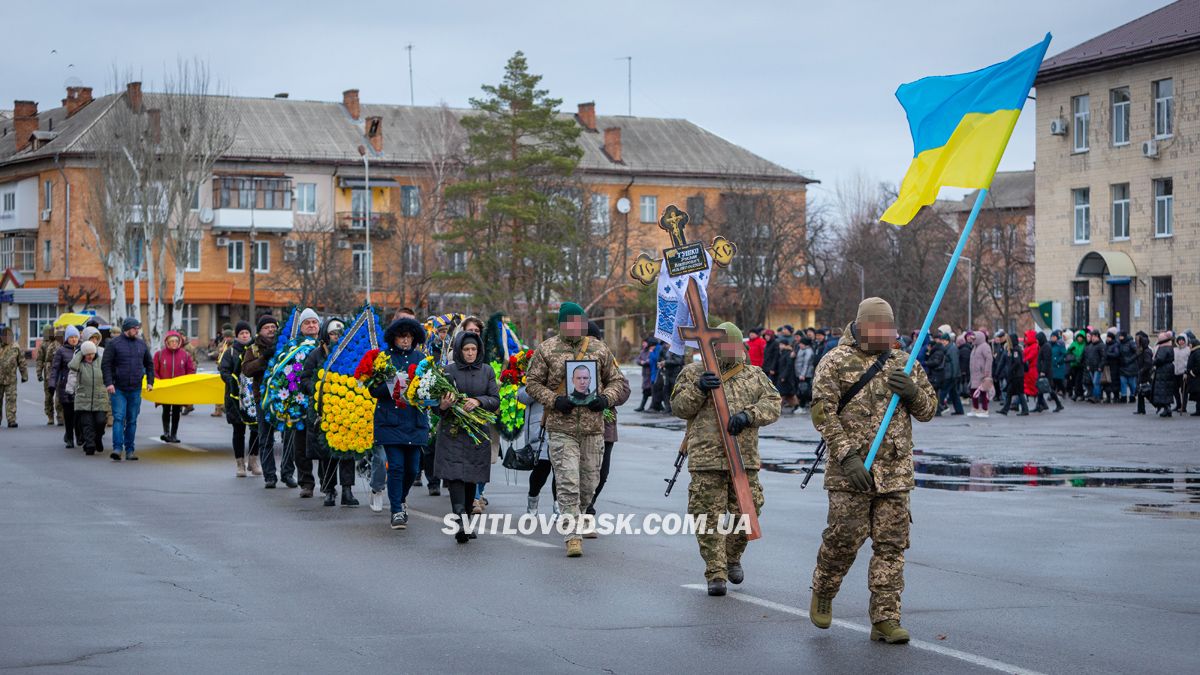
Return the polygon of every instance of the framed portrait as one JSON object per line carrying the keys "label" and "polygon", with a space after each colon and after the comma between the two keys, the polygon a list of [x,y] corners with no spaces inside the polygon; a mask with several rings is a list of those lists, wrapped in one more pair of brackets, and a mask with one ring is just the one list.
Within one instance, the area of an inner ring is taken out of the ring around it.
{"label": "framed portrait", "polygon": [[586,405],[593,401],[598,394],[598,362],[594,360],[566,360],[565,385],[566,395],[570,398],[571,402],[577,405]]}

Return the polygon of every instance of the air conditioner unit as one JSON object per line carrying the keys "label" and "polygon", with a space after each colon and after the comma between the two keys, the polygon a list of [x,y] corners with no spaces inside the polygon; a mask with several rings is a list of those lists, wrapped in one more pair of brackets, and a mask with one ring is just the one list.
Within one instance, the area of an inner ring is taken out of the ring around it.
{"label": "air conditioner unit", "polygon": [[351,242],[344,240],[339,240],[337,243],[337,248],[345,250],[351,248]]}
{"label": "air conditioner unit", "polygon": [[1068,129],[1067,121],[1062,118],[1055,118],[1050,121],[1050,133],[1053,135],[1066,136]]}
{"label": "air conditioner unit", "polygon": [[285,239],[283,242],[283,247],[286,249],[295,249],[298,243],[296,240],[290,239]]}
{"label": "air conditioner unit", "polygon": [[46,222],[50,221],[51,217],[52,209],[45,209],[41,211],[41,220]]}
{"label": "air conditioner unit", "polygon": [[229,238],[225,237],[218,237],[216,240],[216,247],[227,247],[230,242]]}
{"label": "air conditioner unit", "polygon": [[285,250],[283,253],[283,262],[295,262],[297,259],[297,252],[294,250]]}
{"label": "air conditioner unit", "polygon": [[1143,142],[1142,147],[1143,155],[1148,158],[1157,158],[1159,155],[1158,143],[1154,139]]}

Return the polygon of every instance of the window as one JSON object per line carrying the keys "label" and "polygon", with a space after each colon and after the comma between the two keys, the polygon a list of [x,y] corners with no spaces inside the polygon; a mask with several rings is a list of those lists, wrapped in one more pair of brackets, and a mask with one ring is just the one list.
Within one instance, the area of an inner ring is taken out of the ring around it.
{"label": "window", "polygon": [[245,242],[241,241],[229,241],[227,245],[227,271],[232,272],[245,272],[244,252]]}
{"label": "window", "polygon": [[316,184],[312,183],[298,183],[296,186],[296,208],[297,212],[307,214],[316,214]]}
{"label": "window", "polygon": [[49,272],[52,267],[52,240],[47,239],[43,241],[43,268],[45,272]]}
{"label": "window", "polygon": [[689,215],[689,222],[692,224],[702,224],[704,220],[705,201],[703,195],[697,195],[687,198],[687,211]]}
{"label": "window", "polygon": [[1072,190],[1074,209],[1074,243],[1086,243],[1090,241],[1090,188],[1081,188]]}
{"label": "window", "polygon": [[1112,106],[1112,145],[1117,146],[1129,144],[1130,124],[1129,116],[1130,112],[1130,90],[1125,87],[1111,90],[1110,94]]}
{"label": "window", "polygon": [[401,186],[401,205],[402,215],[406,217],[414,217],[420,215],[420,191],[418,186]]}
{"label": "window", "polygon": [[1082,329],[1090,324],[1090,298],[1089,281],[1073,281],[1073,321],[1072,325],[1076,328]]}
{"label": "window", "polygon": [[608,236],[610,229],[610,220],[609,199],[607,195],[599,194],[592,194],[590,200],[590,230],[592,236]]}
{"label": "window", "polygon": [[643,223],[654,223],[658,222],[659,216],[657,204],[657,196],[640,196],[640,221]]}
{"label": "window", "polygon": [[1112,231],[1111,235],[1113,240],[1129,240],[1129,222],[1130,214],[1129,183],[1111,185],[1112,201]]}
{"label": "window", "polygon": [[452,273],[463,273],[467,271],[468,255],[466,251],[455,251],[450,253],[450,264]]}
{"label": "window", "polygon": [[1153,309],[1152,330],[1159,332],[1169,330],[1173,327],[1173,285],[1171,276],[1152,277]]}
{"label": "window", "polygon": [[292,192],[291,180],[285,179],[244,178],[226,177],[214,180],[214,192],[219,208],[233,208],[235,204],[240,209],[291,210]]}
{"label": "window", "polygon": [[8,192],[3,195],[3,211],[10,212],[15,210],[15,200],[16,196],[15,192]]}
{"label": "window", "polygon": [[187,338],[196,338],[200,337],[200,323],[198,307],[192,304],[185,304],[182,306],[181,319],[181,332]]}
{"label": "window", "polygon": [[1169,237],[1173,235],[1173,180],[1170,178],[1154,179],[1153,184],[1155,203],[1155,237]]}
{"label": "window", "polygon": [[199,272],[201,268],[201,238],[197,234],[186,241],[186,251],[185,272]]}
{"label": "window", "polygon": [[452,218],[465,218],[468,213],[468,204],[467,200],[460,198],[446,199],[446,210],[448,215]]}
{"label": "window", "polygon": [[351,209],[355,217],[354,220],[356,226],[361,227],[365,226],[365,215],[367,208],[368,192],[364,189],[353,189],[351,195]]}
{"label": "window", "polygon": [[200,190],[197,188],[193,193],[191,198],[190,209],[192,211],[200,211]]}
{"label": "window", "polygon": [[370,268],[369,256],[364,244],[354,244],[352,252],[352,267],[355,286],[359,288],[364,288],[367,284],[368,275]]}
{"label": "window", "polygon": [[51,180],[45,180],[43,188],[43,209],[51,209],[52,207],[53,184]]}
{"label": "window", "polygon": [[138,233],[127,240],[126,262],[126,278],[131,279],[139,277],[140,272],[144,270],[145,260],[144,256],[145,250],[143,233]]}
{"label": "window", "polygon": [[265,180],[260,182],[257,189],[261,194],[257,208],[268,210],[292,210],[291,199],[292,195],[289,182],[285,180]]}
{"label": "window", "polygon": [[609,277],[612,271],[610,266],[609,257],[609,253],[607,249],[599,249],[592,258],[594,262],[595,267],[593,271],[594,277],[603,279]]}
{"label": "window", "polygon": [[417,276],[423,274],[423,256],[422,245],[418,244],[406,244],[404,248],[404,259],[405,273],[412,276]]}
{"label": "window", "polygon": [[1084,152],[1088,150],[1088,129],[1090,122],[1090,104],[1088,95],[1072,97],[1072,107],[1074,120],[1073,129],[1073,152]]}
{"label": "window", "polygon": [[315,266],[316,254],[316,243],[309,241],[302,241],[297,243],[297,260],[303,268],[310,270]]}
{"label": "window", "polygon": [[36,240],[31,237],[7,237],[0,240],[0,269],[6,269],[10,268],[23,273],[35,273]]}
{"label": "window", "polygon": [[52,325],[58,315],[56,304],[30,304],[28,308],[28,315],[26,335],[27,341],[27,348],[33,349],[37,340],[41,337],[45,325]]}
{"label": "window", "polygon": [[242,179],[237,181],[238,208],[243,209],[248,209],[255,208],[256,199],[255,182],[251,179]]}
{"label": "window", "polygon": [[256,273],[270,273],[270,241],[257,241],[252,243],[252,264]]}
{"label": "window", "polygon": [[1154,102],[1154,128],[1155,138],[1166,138],[1171,136],[1173,132],[1173,79],[1168,79],[1152,82],[1152,90]]}

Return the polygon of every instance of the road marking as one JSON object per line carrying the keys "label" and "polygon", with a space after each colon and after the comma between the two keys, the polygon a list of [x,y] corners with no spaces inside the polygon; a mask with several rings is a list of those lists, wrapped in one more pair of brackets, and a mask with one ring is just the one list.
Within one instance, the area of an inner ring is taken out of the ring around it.
{"label": "road marking", "polygon": [[[913,639],[908,643],[911,647],[956,659],[978,666],[1016,675],[1043,675],[1042,673],[973,654],[953,649],[932,643]],[[749,595],[740,592],[728,591],[728,597],[751,604],[800,617],[809,618],[809,613],[802,609]],[[871,633],[871,627],[834,618],[833,624],[839,627],[867,634]],[[707,591],[707,584],[684,584],[683,588]]]}
{"label": "road marking", "polygon": [[[520,535],[499,533],[487,536],[502,536],[527,546],[543,548],[559,548],[558,545],[534,539]],[[408,512],[412,515],[428,520],[444,524],[444,516],[436,516],[432,514],[426,513],[409,508]]]}

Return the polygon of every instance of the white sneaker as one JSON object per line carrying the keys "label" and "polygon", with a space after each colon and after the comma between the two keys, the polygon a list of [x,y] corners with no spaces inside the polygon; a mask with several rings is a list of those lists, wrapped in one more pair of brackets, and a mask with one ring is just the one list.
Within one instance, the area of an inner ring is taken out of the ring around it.
{"label": "white sneaker", "polygon": [[982,418],[987,418],[990,416],[989,415],[988,411],[982,411],[977,414],[977,417]]}
{"label": "white sneaker", "polygon": [[539,496],[534,496],[532,497],[527,497],[527,508],[526,515],[537,515],[538,511],[539,503]]}
{"label": "white sneaker", "polygon": [[369,507],[372,512],[379,513],[383,510],[384,493],[381,490],[380,492],[370,491]]}
{"label": "white sneaker", "polygon": [[974,409],[970,409],[965,412],[966,417],[976,417],[977,415],[976,411]]}

